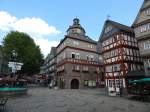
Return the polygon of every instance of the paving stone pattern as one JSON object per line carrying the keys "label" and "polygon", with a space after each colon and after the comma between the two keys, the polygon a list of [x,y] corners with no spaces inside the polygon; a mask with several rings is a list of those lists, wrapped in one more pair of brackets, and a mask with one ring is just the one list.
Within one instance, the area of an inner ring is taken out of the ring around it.
{"label": "paving stone pattern", "polygon": [[67,89],[63,90],[56,90],[45,88],[32,88],[28,90],[28,95],[26,96],[15,98],[10,98],[7,104],[7,108],[6,112],[150,112],[150,103],[145,103],[136,101],[132,101],[124,98],[116,97],[110,97],[104,94],[104,91],[99,89],[95,89],[75,90],[71,90]]}

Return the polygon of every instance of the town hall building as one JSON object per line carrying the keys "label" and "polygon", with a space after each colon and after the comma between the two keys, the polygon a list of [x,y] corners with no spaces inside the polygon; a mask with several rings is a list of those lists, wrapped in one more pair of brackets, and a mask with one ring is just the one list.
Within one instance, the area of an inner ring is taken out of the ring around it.
{"label": "town hall building", "polygon": [[75,18],[73,21],[73,25],[69,26],[68,31],[67,29],[67,34],[57,47],[57,72],[56,76],[57,78],[57,82],[60,88],[69,88],[74,89],[83,88],[87,86],[94,87],[95,87],[97,82],[100,76],[99,75],[101,67],[99,60],[101,57],[97,51],[97,42],[91,39],[90,37],[86,36],[86,33],[84,29],[80,24],[80,22],[78,18]]}

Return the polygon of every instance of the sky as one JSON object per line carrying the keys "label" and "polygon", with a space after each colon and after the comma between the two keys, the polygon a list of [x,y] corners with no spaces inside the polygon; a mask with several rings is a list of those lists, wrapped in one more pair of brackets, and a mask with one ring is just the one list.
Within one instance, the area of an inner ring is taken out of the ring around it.
{"label": "sky", "polygon": [[49,53],[52,46],[57,46],[59,43],[61,39],[63,39],[70,24],[71,26],[74,18],[77,17],[80,19],[80,23],[84,28],[88,36],[95,40],[98,40],[103,27],[104,23],[107,18],[108,15],[110,15],[110,19],[117,22],[130,26],[131,26],[136,17],[139,10],[143,2],[143,0],[0,0],[0,44],[2,44],[3,38],[11,31],[17,31],[24,32],[30,35],[34,40],[36,44],[40,46],[41,50],[45,57],[48,53]]}

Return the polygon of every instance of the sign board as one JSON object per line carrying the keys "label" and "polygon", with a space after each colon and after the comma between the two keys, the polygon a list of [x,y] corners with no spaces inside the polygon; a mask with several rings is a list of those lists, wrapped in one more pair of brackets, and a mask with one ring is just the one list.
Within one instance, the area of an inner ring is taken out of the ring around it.
{"label": "sign board", "polygon": [[21,66],[17,66],[19,65],[15,66],[12,66],[12,69],[21,70]]}
{"label": "sign board", "polygon": [[10,66],[14,65],[18,65],[23,66],[23,63],[13,62],[9,62],[8,65]]}
{"label": "sign board", "polygon": [[8,67],[12,68],[12,72],[15,73],[16,73],[17,70],[21,70],[21,68],[23,65],[23,63],[13,62],[9,62],[8,65]]}
{"label": "sign board", "polygon": [[9,62],[8,65],[9,67],[18,66],[23,66],[23,63],[13,62]]}

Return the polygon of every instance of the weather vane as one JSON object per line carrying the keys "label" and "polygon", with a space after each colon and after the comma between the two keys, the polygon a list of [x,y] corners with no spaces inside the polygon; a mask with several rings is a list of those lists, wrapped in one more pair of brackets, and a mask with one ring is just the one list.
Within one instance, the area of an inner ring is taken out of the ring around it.
{"label": "weather vane", "polygon": [[109,20],[111,16],[108,14],[107,16],[107,20]]}
{"label": "weather vane", "polygon": [[79,18],[77,15],[76,18]]}

